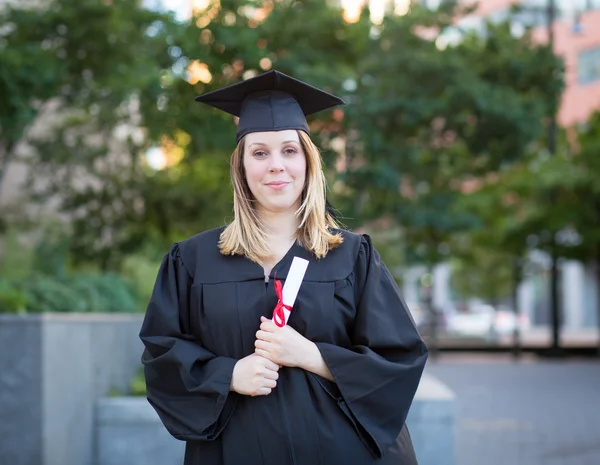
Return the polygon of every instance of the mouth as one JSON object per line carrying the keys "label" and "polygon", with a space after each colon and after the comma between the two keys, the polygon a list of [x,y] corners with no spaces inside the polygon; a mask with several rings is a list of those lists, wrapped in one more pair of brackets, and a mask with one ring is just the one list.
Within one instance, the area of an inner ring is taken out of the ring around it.
{"label": "mouth", "polygon": [[276,190],[280,190],[284,188],[289,184],[291,184],[289,182],[281,181],[274,181],[276,182],[271,182],[266,184],[266,186]]}

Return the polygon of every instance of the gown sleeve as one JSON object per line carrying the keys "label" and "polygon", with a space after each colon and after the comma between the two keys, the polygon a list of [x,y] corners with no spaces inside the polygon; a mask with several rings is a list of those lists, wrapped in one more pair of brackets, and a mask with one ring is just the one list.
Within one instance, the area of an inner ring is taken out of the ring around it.
{"label": "gown sleeve", "polygon": [[364,235],[355,270],[355,279],[357,306],[356,315],[351,334],[351,347],[344,347],[320,342],[316,343],[341,394],[338,404],[354,423],[361,438],[377,458],[381,458],[400,434],[419,383],[429,351],[421,338],[393,279],[368,237]]}
{"label": "gown sleeve", "polygon": [[141,329],[140,336],[145,348],[142,357],[145,374],[148,400],[171,435],[180,440],[214,440],[221,432],[234,411],[236,396],[230,392],[230,384],[236,359],[217,356],[202,346],[201,342],[190,334],[189,320],[192,279],[183,262],[176,243],[162,261]]}

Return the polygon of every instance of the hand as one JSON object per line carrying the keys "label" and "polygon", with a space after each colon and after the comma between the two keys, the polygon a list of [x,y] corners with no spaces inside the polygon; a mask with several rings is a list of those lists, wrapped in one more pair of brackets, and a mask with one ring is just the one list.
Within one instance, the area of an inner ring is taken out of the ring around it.
{"label": "hand", "polygon": [[277,384],[279,366],[271,361],[254,353],[236,362],[234,367],[231,384],[231,390],[243,395],[256,396],[270,394]]}
{"label": "hand", "polygon": [[271,320],[261,316],[261,323],[260,330],[256,333],[255,350],[255,354],[259,355],[281,366],[306,368],[309,361],[309,357],[314,353],[315,346],[312,342],[301,335],[288,325],[280,328]]}

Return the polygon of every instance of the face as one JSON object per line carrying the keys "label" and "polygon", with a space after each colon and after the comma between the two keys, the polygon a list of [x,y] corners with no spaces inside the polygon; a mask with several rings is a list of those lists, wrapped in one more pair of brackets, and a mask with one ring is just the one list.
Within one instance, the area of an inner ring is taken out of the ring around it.
{"label": "face", "polygon": [[248,185],[257,202],[257,209],[277,213],[299,209],[302,200],[301,195],[306,181],[306,158],[299,139],[297,131],[293,130],[251,133],[245,136],[243,161]]}

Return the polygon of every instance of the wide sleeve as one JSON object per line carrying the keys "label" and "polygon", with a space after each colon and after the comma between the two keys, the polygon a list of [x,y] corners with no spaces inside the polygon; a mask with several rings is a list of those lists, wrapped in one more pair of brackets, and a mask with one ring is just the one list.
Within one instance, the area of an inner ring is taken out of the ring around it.
{"label": "wide sleeve", "polygon": [[182,440],[213,440],[218,436],[233,413],[237,397],[229,388],[236,359],[217,356],[202,346],[202,342],[193,337],[189,328],[189,320],[192,279],[181,258],[179,248],[176,243],[163,259],[139,335],[145,347],[142,357],[147,387],[147,399],[156,411],[168,431],[176,438]]}
{"label": "wide sleeve", "polygon": [[373,247],[370,238],[364,235],[355,270],[357,309],[351,336],[351,347],[343,347],[327,343],[316,343],[337,385],[342,397],[337,403],[354,422],[360,436],[376,457],[380,458],[394,442],[402,430],[421,377],[428,355],[428,351],[417,330],[406,306],[390,273]]}

